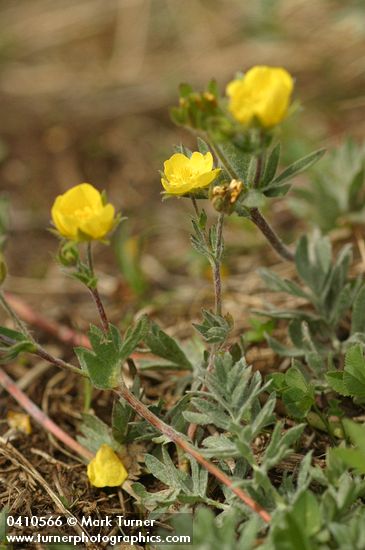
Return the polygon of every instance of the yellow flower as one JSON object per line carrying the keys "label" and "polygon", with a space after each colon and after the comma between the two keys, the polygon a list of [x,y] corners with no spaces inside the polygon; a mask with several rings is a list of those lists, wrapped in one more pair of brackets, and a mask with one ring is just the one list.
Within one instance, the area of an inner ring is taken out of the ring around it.
{"label": "yellow flower", "polygon": [[182,195],[200,188],[208,186],[217,176],[221,169],[213,169],[213,159],[212,155],[209,151],[204,155],[199,152],[194,152],[190,158],[180,153],[174,154],[169,159],[164,162],[164,177],[160,180],[167,193],[177,195]]}
{"label": "yellow flower", "polygon": [[101,193],[91,185],[87,183],[82,183],[70,189],[63,194],[57,197],[53,205],[51,212],[53,222],[60,234],[70,240],[94,240],[103,239],[108,232],[113,228],[115,221],[115,210],[112,204],[105,204],[104,206]]}
{"label": "yellow flower", "polygon": [[29,415],[24,413],[16,412],[10,410],[7,415],[7,419],[8,423],[11,428],[16,429],[28,435],[32,434],[32,429]]}
{"label": "yellow flower", "polygon": [[91,484],[96,487],[113,487],[120,486],[128,478],[128,473],[122,462],[111,447],[104,443],[99,449],[94,459],[92,459],[87,468],[87,474]]}
{"label": "yellow flower", "polygon": [[229,109],[233,116],[241,123],[248,125],[252,122],[254,118],[257,118],[263,127],[271,127],[281,122],[286,115],[289,105],[294,84],[293,79],[289,73],[282,67],[255,66],[248,71],[242,78],[234,80],[228,84],[226,91],[229,98]]}

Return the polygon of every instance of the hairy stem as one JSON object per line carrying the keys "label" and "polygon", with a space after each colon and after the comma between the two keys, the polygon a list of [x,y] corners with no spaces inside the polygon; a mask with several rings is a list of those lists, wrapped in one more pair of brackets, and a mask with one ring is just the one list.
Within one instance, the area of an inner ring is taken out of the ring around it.
{"label": "hairy stem", "polygon": [[199,219],[200,213],[196,198],[195,197],[192,193],[191,195],[191,199],[197,218],[198,219]]}
{"label": "hairy stem", "polygon": [[[88,374],[77,367],[54,356],[48,352],[41,346],[37,343],[33,341],[33,350],[30,352],[40,357],[60,368],[66,369],[84,377],[88,377]],[[11,346],[16,344],[20,342],[15,340],[4,335],[0,335],[0,341],[7,346]]]}
{"label": "hairy stem", "polygon": [[[98,290],[96,286],[94,287],[88,286],[88,287],[98,311],[98,312],[104,333],[108,333],[109,329],[109,325],[107,317],[100,295]],[[94,275],[94,271],[91,245],[90,241],[87,245],[87,252],[88,266],[92,275]]]}
{"label": "hairy stem", "polygon": [[213,274],[215,297],[215,311],[217,315],[222,315],[222,292],[221,269],[221,259],[223,251],[223,229],[224,215],[225,214],[221,213],[218,218],[217,229],[217,240],[215,254],[215,259],[213,269]]}
{"label": "hairy stem", "polygon": [[275,232],[264,217],[260,212],[258,208],[251,208],[250,211],[251,216],[250,217],[251,221],[257,226],[279,256],[290,262],[294,262],[294,255]]}

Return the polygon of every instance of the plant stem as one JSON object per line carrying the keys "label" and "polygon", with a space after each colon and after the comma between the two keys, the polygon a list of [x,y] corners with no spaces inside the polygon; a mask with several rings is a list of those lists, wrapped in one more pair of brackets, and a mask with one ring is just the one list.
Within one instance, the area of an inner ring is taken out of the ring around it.
{"label": "plant stem", "polygon": [[183,435],[178,433],[170,426],[165,423],[154,414],[141,402],[133,395],[123,383],[120,388],[119,393],[128,404],[142,417],[150,424],[167,437],[203,466],[207,470],[232,491],[238,498],[259,515],[266,523],[270,522],[271,518],[270,514],[255,501],[243,490],[235,485],[234,481],[213,464],[202,456],[198,450],[187,442]]}
{"label": "plant stem", "polygon": [[10,304],[1,290],[0,292],[0,303],[4,309],[8,314],[13,321],[15,325],[29,340],[33,342],[34,340],[32,336],[23,322],[19,317]]}
{"label": "plant stem", "polygon": [[58,367],[68,370],[85,378],[90,378],[86,372],[79,368],[54,356],[48,352],[42,347],[36,343],[36,349],[34,354],[44,359]]}
{"label": "plant stem", "polygon": [[198,219],[199,219],[200,213],[198,206],[197,201],[194,195],[192,193],[191,195],[191,199],[197,218]]}
{"label": "plant stem", "polygon": [[92,453],[72,438],[51,420],[42,410],[37,407],[4,371],[0,368],[0,383],[3,387],[20,405],[23,409],[43,427],[75,452],[89,460],[94,457]]}
{"label": "plant stem", "polygon": [[251,220],[260,230],[272,247],[277,253],[281,257],[288,261],[293,262],[295,258],[293,253],[286,246],[272,228],[260,212],[258,208],[251,208],[250,211],[251,216],[250,217]]}
{"label": "plant stem", "polygon": [[[88,374],[77,367],[56,357],[55,357],[48,352],[41,346],[35,342],[33,342],[34,349],[30,352],[46,360],[50,363],[56,366],[73,372],[84,377],[88,377]],[[11,346],[20,342],[15,340],[4,335],[0,335],[0,342],[4,343],[7,346]]]}
{"label": "plant stem", "polygon": [[[107,334],[109,330],[109,325],[107,317],[100,295],[98,290],[96,286],[95,287],[87,286],[92,296],[98,311],[104,333]],[[87,252],[88,266],[92,275],[94,275],[92,252],[91,244],[92,243],[88,242],[87,247]]]}
{"label": "plant stem", "polygon": [[221,259],[223,251],[223,229],[224,215],[225,214],[221,213],[218,218],[217,227],[217,238],[215,254],[215,259],[213,267],[213,274],[215,297],[215,311],[217,315],[222,315],[222,298],[221,265]]}

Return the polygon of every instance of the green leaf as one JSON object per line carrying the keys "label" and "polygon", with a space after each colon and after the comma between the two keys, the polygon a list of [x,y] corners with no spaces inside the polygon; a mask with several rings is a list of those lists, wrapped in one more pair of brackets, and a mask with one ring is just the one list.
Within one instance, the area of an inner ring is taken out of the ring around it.
{"label": "green leaf", "polygon": [[194,328],[199,332],[208,343],[223,343],[227,338],[232,328],[232,319],[228,316],[224,317],[220,315],[217,315],[210,311],[202,309],[203,320],[203,324],[199,324],[193,323]]}
{"label": "green leaf", "polygon": [[112,436],[112,431],[107,424],[106,424],[100,419],[94,415],[90,414],[83,414],[80,429],[82,436],[78,436],[77,439],[80,443],[92,452],[96,453],[102,444],[107,444],[116,451],[123,451],[123,446]]}
{"label": "green leaf", "polygon": [[357,209],[359,205],[360,200],[362,204],[361,197],[361,191],[363,190],[364,182],[365,166],[362,166],[354,176],[351,182],[349,189],[349,208],[353,209]]}
{"label": "green leaf", "polygon": [[253,156],[240,150],[237,146],[229,142],[225,142],[218,145],[217,144],[217,148],[221,150],[228,163],[233,170],[235,174],[243,183],[248,184],[250,183],[250,173],[254,160]]}
{"label": "green leaf", "polygon": [[293,513],[299,521],[301,525],[305,525],[306,534],[309,536],[315,535],[321,528],[321,509],[315,496],[310,490],[304,490],[296,501],[293,508]]}
{"label": "green leaf", "polygon": [[266,201],[265,196],[262,192],[256,189],[249,189],[242,203],[245,207],[250,208],[260,208],[264,206]]}
{"label": "green leaf", "polygon": [[20,354],[26,352],[33,353],[36,349],[35,344],[30,340],[21,332],[6,328],[7,327],[0,326],[0,336],[4,337],[0,339],[0,363],[6,363],[13,360]]}
{"label": "green leaf", "polygon": [[118,328],[110,324],[109,329],[107,334],[97,327],[92,325],[89,331],[89,337],[92,348],[92,350],[86,348],[80,347],[74,349],[82,369],[88,373],[94,386],[103,389],[111,389],[119,385],[121,368],[124,362],[134,350],[145,335],[148,325],[148,318],[142,317],[134,328],[129,328],[126,333],[124,341],[122,341]]}
{"label": "green leaf", "polygon": [[205,155],[206,153],[210,152],[210,150],[209,146],[204,140],[199,137],[197,137],[197,143],[199,152]]}
{"label": "green leaf", "polygon": [[365,457],[364,453],[360,453],[357,449],[341,448],[336,448],[331,451],[331,454],[335,455],[335,456],[343,461],[349,468],[353,468],[360,472],[360,473],[365,474]]}
{"label": "green leaf", "polygon": [[309,295],[296,283],[287,279],[282,279],[274,272],[265,268],[262,268],[257,271],[263,280],[270,290],[278,292],[285,292],[292,295],[297,297],[309,299]]}
{"label": "green leaf", "polygon": [[270,187],[264,190],[263,192],[266,197],[274,198],[277,197],[285,196],[291,188],[291,184],[285,184],[275,187]]}
{"label": "green leaf", "polygon": [[359,424],[348,419],[344,419],[343,422],[347,435],[349,436],[353,444],[365,455],[365,424]]}
{"label": "green leaf", "polygon": [[189,483],[190,479],[188,475],[175,467],[165,447],[162,447],[162,450],[164,462],[162,462],[152,455],[146,453],[145,460],[146,466],[150,473],[169,487],[187,492],[187,484]]}
{"label": "green leaf", "polygon": [[305,526],[291,513],[287,512],[285,516],[284,515],[285,521],[280,523],[274,527],[272,537],[275,550],[317,550],[318,546],[309,540],[305,530]]}
{"label": "green leaf", "polygon": [[[219,411],[216,405],[206,400],[198,398],[192,398],[192,404],[197,410],[208,418],[209,418],[209,423],[223,429],[227,429],[229,424],[229,418],[223,411]],[[190,421],[186,416],[183,412],[185,418]]]}
{"label": "green leaf", "polygon": [[356,423],[348,419],[344,419],[343,423],[346,433],[350,438],[354,448],[337,448],[331,451],[332,454],[340,459],[351,468],[357,469],[360,473],[365,474],[365,426]]}
{"label": "green leaf", "polygon": [[325,377],[329,385],[333,390],[342,395],[347,396],[351,395],[351,394],[346,385],[344,381],[344,371],[330,371],[325,374]]}
{"label": "green leaf", "polygon": [[122,444],[126,442],[127,435],[128,429],[128,424],[133,414],[133,410],[126,402],[122,401],[115,401],[113,405],[112,416],[112,430],[113,436],[115,440]]}
{"label": "green leaf", "polygon": [[175,340],[162,330],[154,321],[151,325],[150,330],[145,337],[144,340],[153,354],[169,361],[178,367],[192,370],[193,367],[189,360],[186,356],[184,352]]}
{"label": "green leaf", "polygon": [[299,173],[305,170],[317,162],[325,154],[325,149],[321,149],[316,151],[315,151],[293,163],[288,167],[279,175],[272,181],[271,187],[281,185],[285,181],[293,177]]}
{"label": "green leaf", "polygon": [[297,366],[292,366],[285,374],[285,382],[287,387],[283,390],[282,395],[283,400],[288,410],[289,414],[296,418],[304,418],[314,403],[314,389],[306,380]]}
{"label": "green leaf", "polygon": [[261,186],[259,187],[264,188],[272,181],[275,176],[279,161],[280,157],[281,146],[279,142],[272,150],[266,164]]}
{"label": "green leaf", "polygon": [[149,326],[149,320],[147,316],[143,315],[137,322],[135,326],[130,326],[127,330],[125,334],[124,339],[120,351],[120,360],[122,364],[133,352],[139,344],[145,337],[147,333]]}
{"label": "green leaf", "polygon": [[351,335],[358,333],[365,333],[365,285],[363,285],[358,293],[354,302],[352,312],[351,331]]}
{"label": "green leaf", "polygon": [[345,355],[344,382],[346,387],[352,396],[365,398],[365,361],[363,355],[362,348],[359,344],[349,349]]}

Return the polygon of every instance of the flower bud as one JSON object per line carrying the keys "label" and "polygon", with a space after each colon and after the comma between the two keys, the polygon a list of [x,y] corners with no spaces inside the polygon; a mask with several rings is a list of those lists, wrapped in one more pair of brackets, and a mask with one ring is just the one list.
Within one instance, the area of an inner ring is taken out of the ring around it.
{"label": "flower bud", "polygon": [[223,185],[215,186],[212,191],[210,197],[213,207],[219,212],[224,212],[227,214],[231,214],[234,209],[234,205],[236,202],[243,189],[243,183],[239,180],[233,179],[228,186],[227,184]]}
{"label": "flower bud", "polygon": [[79,258],[79,253],[78,248],[76,243],[72,241],[68,241],[61,245],[58,254],[58,259],[61,264],[66,267],[71,267],[77,265]]}

